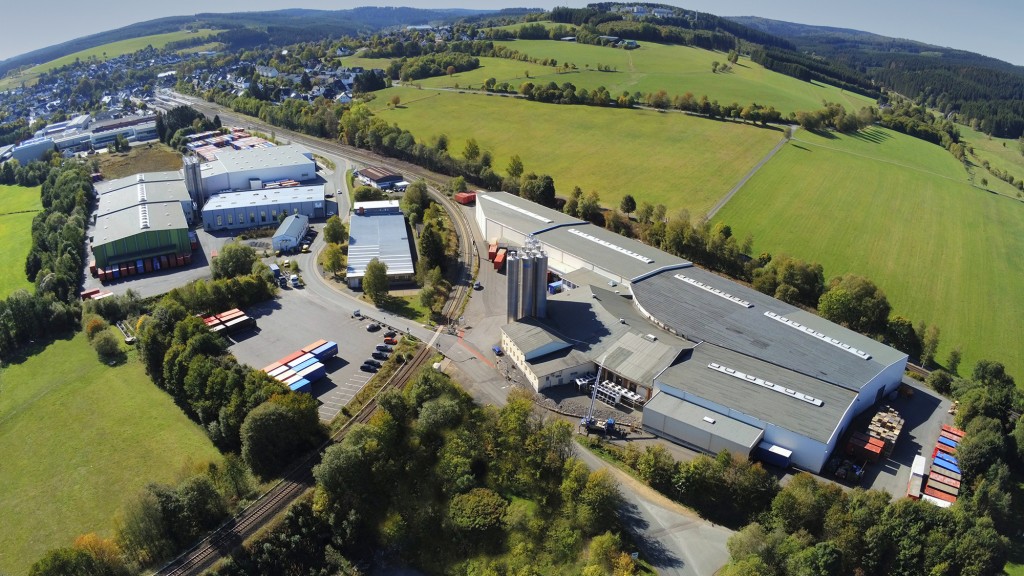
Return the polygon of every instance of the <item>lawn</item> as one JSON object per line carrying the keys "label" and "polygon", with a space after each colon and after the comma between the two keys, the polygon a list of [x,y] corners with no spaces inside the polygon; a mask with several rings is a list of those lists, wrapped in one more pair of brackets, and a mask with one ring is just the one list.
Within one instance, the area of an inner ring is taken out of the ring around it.
{"label": "lawn", "polygon": [[1024,276],[1019,273],[1024,267],[1024,205],[1011,199],[991,194],[969,185],[966,170],[944,149],[885,129],[871,128],[863,135],[825,137],[801,131],[720,211],[715,219],[729,223],[738,235],[754,234],[754,254],[766,250],[776,254],[785,253],[822,263],[827,277],[850,272],[867,276],[884,289],[896,313],[941,327],[940,361],[944,361],[950,349],[959,344],[963,349],[963,373],[981,358],[999,360],[1024,384],[1024,348],[1019,347],[1020,327],[1024,322]]}
{"label": "lawn", "polygon": [[106,180],[112,180],[144,172],[174,171],[182,169],[182,156],[166,145],[161,143],[153,143],[132,147],[128,153],[108,153],[95,156],[100,166],[100,171]]}
{"label": "lawn", "polygon": [[4,263],[0,280],[0,298],[5,298],[16,290],[22,288],[31,291],[33,286],[25,277],[24,266],[31,244],[31,226],[33,218],[41,208],[40,188],[0,185],[0,262]]}
{"label": "lawn", "polygon": [[[503,175],[511,155],[519,154],[527,172],[550,173],[561,196],[567,196],[577,184],[585,191],[598,191],[605,206],[617,206],[623,195],[632,194],[636,199],[665,204],[671,209],[686,208],[693,214],[703,214],[782,139],[782,131],[691,117],[679,113],[545,104],[495,96],[391,87],[370,104],[382,118],[411,131],[419,141],[433,142],[439,134],[447,134],[453,154],[460,155],[467,138],[474,137],[482,149],[493,153],[495,170]],[[400,95],[403,104],[396,109],[386,109],[392,94]]]}
{"label": "lawn", "polygon": [[[481,68],[453,75],[424,79],[416,82],[425,87],[479,87],[489,78],[494,77],[498,83],[507,82],[517,88],[527,80],[536,83],[554,82],[559,85],[569,81],[578,88],[592,89],[603,86],[614,96],[627,92],[651,93],[664,89],[671,95],[681,95],[690,92],[699,98],[703,95],[724,105],[735,102],[744,105],[754,102],[772,106],[784,113],[821,108],[822,100],[839,102],[852,111],[875,103],[871,99],[824,84],[803,81],[768,70],[746,58],[741,58],[730,72],[712,73],[711,62],[726,62],[726,54],[692,47],[647,43],[632,51],[599,46],[549,40],[518,40],[497,42],[535,58],[556,60],[558,64],[568,63],[576,65],[576,71],[558,73],[555,68],[506,59],[481,58]],[[386,68],[388,59],[346,59],[346,65]],[[612,72],[597,71],[599,65],[612,67]]]}
{"label": "lawn", "polygon": [[21,574],[49,548],[69,545],[77,535],[90,532],[111,536],[114,518],[120,506],[149,482],[173,482],[191,467],[221,458],[200,427],[191,422],[165,393],[152,384],[139,361],[131,360],[124,366],[110,367],[101,363],[81,332],[71,340],[58,340],[22,363],[8,366],[0,374],[0,487],[0,503],[4,529],[0,531],[0,573]]}
{"label": "lawn", "polygon": [[[967,127],[959,126],[962,142],[974,148],[976,155],[982,160],[988,160],[993,168],[1008,172],[1017,180],[1024,179],[1024,156],[1021,152],[1020,143],[1016,140],[991,137],[983,133],[975,131]],[[1021,191],[1017,188],[991,174],[981,165],[975,167],[975,184],[981,186],[980,178],[986,178],[988,182],[987,189],[1014,198],[1021,198]]]}
{"label": "lawn", "polygon": [[159,49],[172,42],[211,35],[221,31],[210,29],[200,29],[194,32],[180,31],[146,36],[114,42],[73,53],[57,59],[29,68],[18,74],[0,80],[0,90],[16,87],[23,83],[30,85],[34,83],[42,73],[73,63],[77,60],[83,61],[93,58],[104,60],[135,52],[149,46]]}

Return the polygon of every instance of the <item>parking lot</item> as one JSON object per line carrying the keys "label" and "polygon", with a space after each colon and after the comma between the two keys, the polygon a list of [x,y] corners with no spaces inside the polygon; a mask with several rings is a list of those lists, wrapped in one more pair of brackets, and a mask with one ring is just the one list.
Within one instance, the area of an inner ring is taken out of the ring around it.
{"label": "parking lot", "polygon": [[383,344],[384,331],[370,333],[365,330],[367,321],[354,318],[346,311],[308,290],[290,287],[282,289],[278,299],[248,308],[245,313],[257,320],[257,329],[234,334],[230,349],[239,361],[259,369],[321,338],[336,342],[339,346],[338,356],[325,363],[327,377],[313,384],[312,394],[320,401],[319,413],[322,420],[328,421],[334,418],[368,381],[373,374],[361,371],[359,366],[372,355],[376,345]]}

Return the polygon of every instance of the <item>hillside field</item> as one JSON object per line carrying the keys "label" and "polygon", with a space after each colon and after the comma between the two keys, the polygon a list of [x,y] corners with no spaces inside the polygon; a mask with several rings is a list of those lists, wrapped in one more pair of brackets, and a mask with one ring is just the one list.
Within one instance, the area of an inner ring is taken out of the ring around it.
{"label": "hillside field", "polygon": [[[493,77],[498,83],[507,82],[517,89],[523,82],[563,84],[568,81],[578,88],[594,89],[603,85],[614,98],[624,92],[656,92],[663,89],[673,96],[690,92],[698,99],[703,95],[724,105],[729,103],[770,105],[784,113],[821,108],[823,100],[838,102],[853,111],[875,104],[871,99],[824,84],[803,81],[768,70],[746,58],[741,58],[730,72],[712,73],[711,62],[726,62],[726,54],[698,48],[642,42],[640,48],[632,50],[549,40],[517,40],[496,42],[535,58],[556,60],[558,64],[569,63],[576,65],[576,70],[560,73],[553,67],[500,58],[481,58],[481,67],[475,70],[415,81],[423,87],[453,88],[457,86],[480,88],[487,79]],[[386,68],[388,59],[344,59],[346,65]],[[598,72],[598,65],[612,66],[613,72]]]}
{"label": "hillside field", "polygon": [[0,272],[0,298],[5,298],[16,290],[22,288],[31,292],[34,286],[27,280],[24,267],[31,245],[31,227],[33,218],[41,208],[40,187],[28,187],[0,185],[0,260],[3,264]]}
{"label": "hillside field", "polygon": [[[974,148],[976,155],[982,160],[988,160],[993,168],[1008,172],[1017,180],[1024,179],[1024,156],[1021,152],[1020,143],[1016,140],[992,137],[964,126],[958,126],[962,142]],[[1021,193],[1019,189],[989,173],[983,166],[979,165],[975,167],[975,185],[981,186],[980,179],[985,177],[988,182],[987,189],[1014,198],[1021,198]]]}
{"label": "hillside field", "polygon": [[76,59],[84,61],[93,58],[104,60],[135,52],[151,45],[159,50],[171,42],[214,34],[221,31],[210,29],[200,29],[195,32],[181,31],[146,36],[114,42],[77,52],[27,69],[18,74],[0,80],[0,90],[17,87],[23,83],[30,85],[34,83],[42,73],[73,63]]}
{"label": "hillside field", "polygon": [[112,534],[113,520],[120,506],[150,482],[173,482],[190,467],[219,460],[219,454],[200,427],[189,420],[167,395],[152,383],[136,359],[116,368],[101,364],[83,332],[70,340],[58,340],[23,362],[5,367],[0,374],[0,475],[0,503],[4,528],[0,532],[0,573],[23,574],[49,548],[68,545],[81,533],[94,532],[107,536]]}
{"label": "hillside field", "polygon": [[1024,266],[1024,206],[1019,201],[991,194],[970,185],[962,165],[942,148],[887,130],[873,127],[861,134],[823,136],[801,131],[718,213],[716,220],[729,223],[737,234],[755,236],[754,254],[766,250],[776,254],[784,253],[824,264],[826,278],[850,272],[869,277],[887,293],[895,313],[941,326],[941,344],[937,359],[942,363],[956,344],[963,348],[962,372],[969,372],[978,359],[999,360],[1024,385],[1024,350],[1019,346],[1021,326],[1024,322],[1024,276],[1019,273]]}
{"label": "hillside field", "polygon": [[[670,209],[686,208],[694,215],[703,214],[775,146],[784,135],[780,130],[759,128],[738,123],[712,121],[679,113],[545,104],[492,95],[391,87],[370,104],[380,117],[412,132],[419,142],[433,143],[440,134],[447,134],[453,155],[460,155],[468,137],[476,138],[481,148],[494,154],[494,170],[504,176],[510,157],[519,154],[527,171],[552,175],[560,195],[568,196],[575,185],[587,192],[597,190],[604,205],[614,208],[625,194],[631,194],[640,202],[663,203]],[[388,109],[386,103],[397,93],[402,103],[397,109]]]}

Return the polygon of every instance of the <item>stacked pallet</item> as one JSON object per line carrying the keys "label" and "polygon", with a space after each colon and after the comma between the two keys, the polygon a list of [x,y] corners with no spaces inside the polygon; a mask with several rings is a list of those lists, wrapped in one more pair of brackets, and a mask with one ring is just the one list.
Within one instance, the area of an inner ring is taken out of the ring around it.
{"label": "stacked pallet", "polygon": [[868,434],[872,437],[882,441],[884,444],[882,456],[886,457],[890,456],[901,432],[905,421],[894,408],[887,406],[883,406],[872,418],[868,427]]}
{"label": "stacked pallet", "polygon": [[244,312],[236,308],[221,313],[204,317],[203,320],[211,332],[226,335],[242,329],[254,327],[256,324],[255,319],[247,316]]}
{"label": "stacked pallet", "polygon": [[922,498],[934,504],[944,507],[952,505],[958,497],[962,480],[962,473],[959,467],[956,455],[958,447],[964,436],[964,431],[944,424],[932,455],[932,463]]}
{"label": "stacked pallet", "polygon": [[885,443],[880,439],[858,432],[854,432],[851,436],[846,447],[846,454],[851,457],[858,460],[866,460],[870,462],[877,462],[881,457],[885,449]]}
{"label": "stacked pallet", "polygon": [[312,384],[326,376],[325,367],[322,362],[337,355],[338,351],[337,343],[324,340],[319,340],[263,368],[264,372],[279,381],[289,386],[292,391],[311,393]]}

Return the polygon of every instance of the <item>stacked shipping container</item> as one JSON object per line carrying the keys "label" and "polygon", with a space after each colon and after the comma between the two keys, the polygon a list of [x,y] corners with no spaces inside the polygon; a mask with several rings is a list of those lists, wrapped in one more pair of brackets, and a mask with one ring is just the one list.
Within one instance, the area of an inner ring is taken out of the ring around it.
{"label": "stacked shipping container", "polygon": [[310,393],[312,384],[325,376],[325,367],[322,362],[336,356],[338,352],[338,347],[337,343],[325,340],[319,340],[296,351],[265,367],[263,371],[272,377],[288,385],[292,391]]}
{"label": "stacked shipping container", "polygon": [[923,499],[940,506],[947,507],[953,504],[958,497],[962,479],[962,474],[956,458],[957,449],[964,436],[964,431],[947,425],[943,425],[940,435],[932,454],[932,464],[923,491]]}
{"label": "stacked shipping container", "polygon": [[255,319],[249,317],[240,310],[236,308],[222,313],[208,316],[202,319],[212,333],[229,334],[239,330],[256,326]]}

